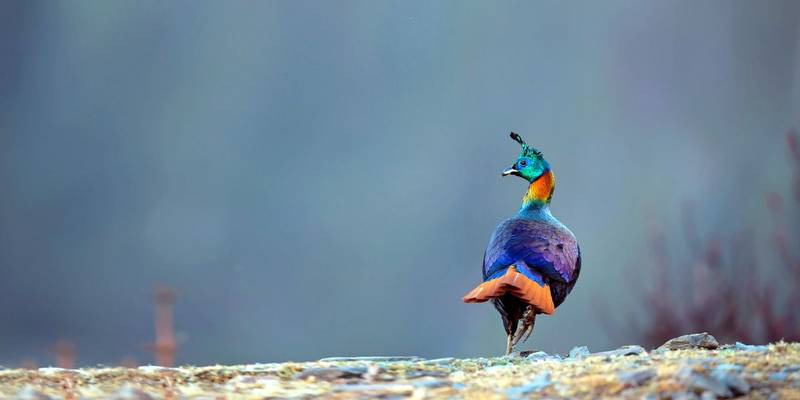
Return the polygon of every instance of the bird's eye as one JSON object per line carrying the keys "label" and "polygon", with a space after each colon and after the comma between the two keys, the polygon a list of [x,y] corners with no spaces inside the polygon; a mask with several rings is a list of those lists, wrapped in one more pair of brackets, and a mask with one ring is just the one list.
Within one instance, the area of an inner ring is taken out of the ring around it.
{"label": "bird's eye", "polygon": [[520,160],[519,163],[520,167],[526,167],[527,163],[526,160]]}

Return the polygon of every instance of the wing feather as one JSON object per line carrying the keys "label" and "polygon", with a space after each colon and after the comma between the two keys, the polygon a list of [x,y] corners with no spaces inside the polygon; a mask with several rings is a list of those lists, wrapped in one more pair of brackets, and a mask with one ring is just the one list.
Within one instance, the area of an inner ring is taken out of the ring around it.
{"label": "wing feather", "polygon": [[[577,267],[580,251],[574,235],[565,227],[557,222],[513,218],[504,222],[497,228],[492,236],[484,258],[484,280],[512,265],[519,265],[523,263],[530,268],[554,281],[567,283],[574,281],[577,277]],[[519,271],[524,273],[524,266]]]}

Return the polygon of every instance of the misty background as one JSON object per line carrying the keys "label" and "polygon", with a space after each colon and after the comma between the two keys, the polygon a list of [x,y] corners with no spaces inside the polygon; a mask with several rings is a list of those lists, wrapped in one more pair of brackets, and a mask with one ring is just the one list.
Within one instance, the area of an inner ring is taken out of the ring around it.
{"label": "misty background", "polygon": [[463,305],[460,297],[480,281],[481,258],[493,227],[517,211],[526,183],[498,174],[518,156],[519,146],[507,137],[512,129],[545,154],[557,177],[552,212],[577,235],[583,254],[583,273],[574,291],[553,317],[539,318],[532,338],[523,347],[561,353],[582,344],[595,351],[640,342],[633,332],[609,333],[602,320],[642,313],[632,282],[649,283],[649,275],[625,276],[652,261],[647,237],[654,228],[677,233],[681,204],[692,202],[703,235],[752,227],[758,234],[770,231],[763,193],[786,190],[790,174],[783,136],[800,118],[800,3],[793,1],[540,2],[304,1],[95,1],[3,1],[0,9],[0,365],[15,366],[28,357],[43,365],[53,364],[52,345],[60,338],[76,343],[79,365],[117,363],[125,356],[152,363],[145,346],[153,340],[153,288],[159,283],[175,289],[179,363],[206,364],[306,360],[342,355],[484,356],[502,354],[506,337],[492,305]]}

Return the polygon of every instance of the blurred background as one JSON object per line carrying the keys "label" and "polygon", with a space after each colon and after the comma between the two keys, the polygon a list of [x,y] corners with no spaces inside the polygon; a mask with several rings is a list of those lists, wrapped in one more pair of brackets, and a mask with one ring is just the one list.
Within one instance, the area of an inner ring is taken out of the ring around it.
{"label": "blurred background", "polygon": [[[154,339],[154,289],[162,286],[173,292],[177,363],[209,364],[304,360],[347,355],[484,356],[502,354],[506,337],[492,305],[464,305],[460,297],[480,281],[482,256],[492,229],[517,211],[526,184],[498,174],[518,156],[519,146],[507,137],[512,129],[544,152],[558,179],[551,210],[577,235],[583,252],[583,273],[574,291],[553,317],[539,318],[533,338],[522,347],[562,353],[579,344],[596,351],[633,343],[649,344],[675,332],[705,328],[695,314],[717,315],[738,302],[761,308],[728,314],[782,316],[776,334],[791,338],[798,308],[783,305],[797,248],[796,221],[791,130],[800,120],[800,3],[793,1],[539,2],[307,1],[3,1],[0,8],[0,365],[53,365],[61,347],[73,352],[78,365],[156,362],[149,350]],[[773,340],[764,322],[754,327],[723,323],[717,336],[754,342]],[[691,297],[674,289],[691,286]]]}

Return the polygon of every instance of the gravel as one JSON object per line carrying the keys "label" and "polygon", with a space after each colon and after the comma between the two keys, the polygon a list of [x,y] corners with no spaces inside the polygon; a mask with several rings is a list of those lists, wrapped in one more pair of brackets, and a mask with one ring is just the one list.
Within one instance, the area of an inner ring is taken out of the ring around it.
{"label": "gravel", "polygon": [[700,348],[712,350],[719,347],[718,341],[711,335],[706,332],[700,333],[690,334],[671,339],[658,348],[660,350],[678,350],[696,348]]}
{"label": "gravel", "polygon": [[649,352],[640,346],[628,346],[592,354],[585,346],[575,347],[565,356],[531,351],[500,357],[422,359],[418,357],[332,357],[313,362],[252,364],[246,365],[166,368],[147,366],[136,368],[89,368],[74,370],[47,368],[36,370],[10,369],[0,370],[0,398],[38,399],[201,399],[224,398],[251,399],[276,398],[320,398],[343,399],[382,398],[555,398],[593,399],[600,398],[645,399],[710,399],[743,396],[766,399],[800,398],[800,343],[778,343],[767,345],[738,344],[711,350],[698,344],[711,342],[682,337],[672,343],[696,343],[690,347]]}

